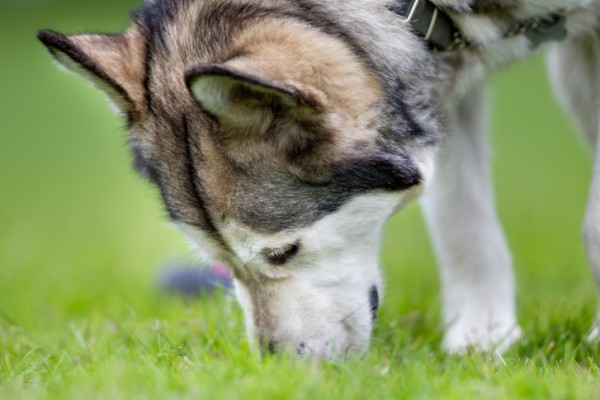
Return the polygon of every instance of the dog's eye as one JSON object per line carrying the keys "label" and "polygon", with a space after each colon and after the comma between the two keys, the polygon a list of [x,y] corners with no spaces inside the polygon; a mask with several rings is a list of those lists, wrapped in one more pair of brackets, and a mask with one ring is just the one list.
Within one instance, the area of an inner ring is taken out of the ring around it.
{"label": "dog's eye", "polygon": [[271,265],[276,266],[280,266],[286,263],[298,253],[300,246],[298,242],[294,244],[290,244],[277,249],[267,249],[264,254],[266,259]]}

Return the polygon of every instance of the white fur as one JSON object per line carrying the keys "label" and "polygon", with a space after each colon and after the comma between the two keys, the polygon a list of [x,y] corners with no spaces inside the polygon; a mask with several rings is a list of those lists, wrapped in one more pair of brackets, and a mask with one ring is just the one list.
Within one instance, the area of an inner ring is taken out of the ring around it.
{"label": "white fur", "polygon": [[[428,190],[423,199],[423,207],[440,264],[444,305],[443,314],[446,331],[444,346],[451,351],[462,351],[471,346],[480,349],[504,348],[519,338],[520,332],[516,319],[513,276],[509,251],[496,215],[487,154],[484,90],[480,84],[489,72],[504,64],[526,56],[532,51],[526,37],[500,38],[510,22],[468,13],[470,0],[432,0],[438,4],[452,5],[466,13],[452,16],[467,38],[482,47],[466,51],[454,76],[448,76],[448,93],[442,97],[446,113],[447,140],[439,153],[436,177],[431,180],[433,151],[421,149],[412,154],[419,166]],[[266,235],[231,220],[224,222],[218,227],[233,256],[218,242],[192,225],[179,224],[182,230],[206,260],[227,259],[235,271],[237,295],[244,310],[249,335],[254,342],[266,339],[305,356],[340,358],[349,350],[360,353],[367,348],[372,326],[368,291],[374,286],[383,293],[378,261],[381,231],[387,218],[418,194],[420,187],[403,193],[375,192],[358,196],[339,209],[308,227]],[[600,107],[600,0],[528,0],[517,3],[521,20],[559,12],[567,12],[568,41],[550,48],[549,67],[558,97],[577,122],[595,151],[595,164],[584,228],[584,235],[589,263],[600,287]],[[423,42],[411,33],[404,20],[387,9],[388,0],[330,0],[321,4],[386,69],[410,78],[416,61],[406,55],[418,54],[425,48]],[[199,78],[192,84],[192,92],[207,111],[240,124],[265,128],[273,116],[229,104],[221,85],[214,85],[216,78],[233,85],[240,81],[221,77]],[[56,60],[66,68],[82,75],[101,89],[121,113],[126,113],[132,106],[122,94],[57,49],[53,49]],[[299,242],[299,253],[283,266],[271,266],[264,257],[264,250],[281,248]],[[590,332],[590,339],[600,338],[600,313]],[[175,23],[167,33],[173,37],[167,43],[176,43],[180,35]],[[281,93],[246,83],[256,89],[294,102]],[[185,18],[196,14],[191,9]]]}
{"label": "white fur", "polygon": [[[486,50],[469,56],[444,101],[447,117],[447,139],[439,154],[436,173],[422,202],[440,265],[443,296],[443,316],[446,329],[444,348],[458,353],[470,347],[482,350],[504,349],[520,337],[521,332],[516,319],[514,278],[510,253],[496,214],[488,160],[485,96],[482,84],[487,74],[501,65],[528,55],[532,51],[525,36],[499,40],[502,29],[483,17],[459,17],[457,21],[469,37],[485,46]],[[264,336],[286,344],[298,353],[330,358],[340,357],[349,348],[363,352],[367,347],[371,329],[367,292],[374,283],[382,291],[377,259],[380,232],[386,218],[395,207],[408,201],[416,192],[402,194],[371,194],[358,197],[344,207],[308,228],[271,235],[259,234],[231,220],[220,229],[239,259],[237,293],[245,312],[249,336],[255,341]],[[580,47],[574,51],[566,41],[553,57],[574,60],[566,64],[555,60],[551,69],[560,96],[576,116],[592,143],[597,143],[599,99],[598,59],[590,64]],[[421,45],[401,27],[398,18],[383,8],[379,0],[332,2],[326,3],[342,22],[353,28],[375,54],[393,64],[395,55],[406,54],[408,48]],[[586,220],[585,236],[590,262],[600,284],[600,173],[597,165]],[[535,0],[523,5],[523,19],[590,4],[592,0]],[[282,267],[272,267],[260,256],[261,249],[285,246],[298,240],[302,247],[298,256]],[[585,11],[575,11],[566,21],[571,36],[593,31],[598,18]],[[429,183],[432,154],[421,154],[420,166]],[[600,336],[600,315],[589,336]],[[583,95],[585,99],[579,105],[576,98]],[[356,24],[354,18],[360,18],[364,23]]]}
{"label": "white fur", "polygon": [[[313,356],[330,359],[340,359],[348,352],[360,354],[367,349],[372,328],[372,319],[369,292],[375,285],[381,298],[383,291],[378,259],[383,226],[392,213],[401,209],[419,194],[423,187],[417,186],[403,192],[375,192],[358,196],[337,210],[308,227],[271,234],[260,233],[231,219],[219,224],[218,229],[235,257],[229,261],[235,272],[236,295],[244,311],[248,336],[254,346],[265,339],[274,340],[277,344],[304,357]],[[209,257],[227,257],[209,237],[200,230],[188,225],[181,225],[183,232]],[[264,257],[264,249],[278,249],[294,243],[300,243],[299,253],[283,266],[271,266]],[[433,151],[427,150],[415,159],[420,168],[424,182],[428,182],[433,173]]]}
{"label": "white fur", "polygon": [[523,2],[519,9],[525,19],[526,18],[533,17],[559,11],[568,11],[577,8],[586,8],[596,0],[528,0]]}
{"label": "white fur", "polygon": [[220,260],[224,258],[223,250],[222,249],[218,242],[202,230],[192,225],[179,222],[175,224],[187,239],[196,253],[203,262],[212,262],[216,260]]}
{"label": "white fur", "polygon": [[[362,195],[355,198],[335,212],[306,228],[269,235],[259,233],[234,221],[230,221],[219,227],[222,234],[239,260],[235,267],[237,296],[245,312],[248,334],[254,344],[266,338],[303,356],[314,356],[332,359],[341,359],[348,351],[361,354],[368,346],[372,325],[368,291],[375,285],[382,294],[382,284],[378,261],[381,232],[386,220],[403,199],[403,194],[382,192]],[[268,264],[261,252],[264,248],[278,248],[294,242],[300,242],[300,252],[284,266],[273,266]]]}
{"label": "white fur", "polygon": [[[488,160],[484,93],[482,83],[490,71],[531,53],[530,45],[524,36],[500,40],[506,26],[497,26],[492,18],[471,15],[455,17],[468,39],[485,46],[485,51],[469,53],[453,81],[452,89],[444,99],[447,116],[447,139],[439,154],[436,175],[423,199],[423,207],[440,264],[443,298],[443,315],[446,331],[444,347],[458,353],[472,346],[482,350],[504,349],[520,337],[520,330],[516,319],[514,286],[511,257],[495,209]],[[381,229],[391,210],[415,196],[413,192],[402,194],[369,194],[358,197],[337,211],[307,228],[270,235],[260,234],[231,220],[219,228],[237,258],[237,295],[245,311],[248,332],[254,342],[265,338],[286,344],[300,354],[331,358],[340,357],[347,349],[366,350],[372,326],[367,296],[370,286],[375,285],[382,291],[377,259]],[[323,4],[380,59],[397,69],[411,65],[397,62],[398,58],[423,45],[414,36],[408,35],[401,19],[388,11],[381,0],[333,0]],[[551,71],[559,96],[576,117],[592,144],[596,146],[600,125],[598,121],[600,90],[598,73],[599,59],[587,60],[581,44],[568,41],[552,52]],[[523,19],[581,7],[588,8],[570,13],[566,24],[572,37],[596,30],[598,18],[588,10],[594,0],[530,0],[519,6]],[[589,261],[600,285],[600,151],[599,147],[585,226],[585,235]],[[261,249],[281,247],[298,241],[302,244],[299,254],[284,266],[272,267],[261,256]],[[204,86],[193,91],[208,109],[222,107],[218,94]],[[431,154],[421,154],[421,171],[429,177]],[[600,335],[600,316],[590,333],[591,339]],[[458,0],[436,2],[458,4]],[[597,38],[594,47],[599,54]],[[195,238],[203,243],[206,238]]]}
{"label": "white fur", "polygon": [[[479,44],[491,40],[484,50],[468,59],[455,78],[455,85],[445,100],[447,115],[447,141],[440,152],[437,173],[430,190],[423,199],[424,210],[432,235],[440,265],[443,291],[443,312],[446,331],[444,345],[449,351],[459,352],[471,347],[487,350],[497,347],[503,349],[519,338],[520,330],[516,322],[513,277],[510,254],[495,212],[489,168],[487,164],[487,144],[485,136],[485,105],[481,84],[487,73],[510,61],[526,56],[530,51],[527,41],[523,36],[494,42],[492,30],[477,18],[463,17],[459,22],[470,36],[478,37]],[[598,26],[600,18],[600,3],[596,0],[536,0],[523,3],[523,19],[559,11],[575,10],[568,15],[566,24],[570,37],[565,43],[544,45],[550,50],[550,71],[559,98],[581,128],[596,151],[596,162],[584,228],[584,235],[589,263],[600,287],[600,149],[598,145],[600,101],[600,43]],[[600,312],[589,334],[590,339],[600,338]]]}
{"label": "white fur", "polygon": [[[580,15],[578,28],[578,32],[566,42],[554,47],[548,56],[548,65],[555,91],[559,100],[571,115],[594,151],[594,168],[583,229],[584,241],[588,260],[597,284],[600,288],[600,145],[598,139],[600,132],[600,31],[597,24],[600,19],[600,4],[596,3],[594,11]],[[589,340],[596,340],[600,338],[600,311],[590,331]]]}
{"label": "white fur", "polygon": [[484,89],[478,88],[465,97],[448,104],[448,138],[440,152],[435,178],[422,200],[423,207],[440,265],[443,296],[443,314],[446,331],[444,346],[451,351],[461,351],[471,346],[486,350],[499,346],[505,347],[519,337],[519,329],[516,322],[513,279],[510,254],[495,212],[490,173],[488,165]]}
{"label": "white fur", "polygon": [[465,37],[476,40],[479,43],[485,44],[491,42],[497,41],[501,38],[505,28],[505,26],[499,26],[487,16],[483,15],[480,16],[476,15],[455,15],[453,18],[455,22],[461,27],[461,32]]}

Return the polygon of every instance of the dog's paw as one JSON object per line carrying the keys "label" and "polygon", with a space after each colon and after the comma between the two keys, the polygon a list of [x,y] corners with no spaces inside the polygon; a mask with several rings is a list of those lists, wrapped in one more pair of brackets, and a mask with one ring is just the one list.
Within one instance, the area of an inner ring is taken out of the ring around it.
{"label": "dog's paw", "polygon": [[471,349],[478,351],[485,352],[493,351],[504,352],[513,344],[520,339],[522,333],[515,321],[510,321],[486,323],[475,323],[468,321],[459,321],[448,328],[444,337],[443,346],[448,352],[455,354],[463,353]]}
{"label": "dog's paw", "polygon": [[588,334],[587,339],[589,342],[593,342],[600,341],[600,314],[599,314],[596,319],[591,328]]}

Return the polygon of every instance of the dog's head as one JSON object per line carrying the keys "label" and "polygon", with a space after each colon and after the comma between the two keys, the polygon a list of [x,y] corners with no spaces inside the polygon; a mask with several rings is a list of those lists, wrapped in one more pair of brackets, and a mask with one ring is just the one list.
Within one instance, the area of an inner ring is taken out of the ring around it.
{"label": "dog's head", "polygon": [[[419,88],[417,74],[401,70],[387,72],[358,40],[314,10],[299,10],[297,5],[278,2],[271,9],[258,2],[196,1],[157,1],[148,3],[135,17],[132,25],[123,35],[63,35],[46,30],[38,35],[61,64],[86,76],[104,90],[127,118],[136,167],[159,187],[170,216],[207,257],[227,262],[234,274],[238,297],[245,311],[247,327],[253,341],[270,350],[289,349],[301,355],[335,358],[350,352],[362,352],[367,346],[383,288],[378,265],[379,236],[387,217],[416,195],[430,174],[432,146],[436,122],[429,93]],[[407,45],[406,57],[418,58]]]}

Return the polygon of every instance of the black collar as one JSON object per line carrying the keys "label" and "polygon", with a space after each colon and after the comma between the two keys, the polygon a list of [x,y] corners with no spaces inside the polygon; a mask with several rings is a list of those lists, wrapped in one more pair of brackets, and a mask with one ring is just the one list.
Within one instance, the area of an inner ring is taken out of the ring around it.
{"label": "black collar", "polygon": [[[476,44],[468,41],[462,34],[452,19],[443,11],[427,0],[400,0],[388,8],[406,20],[411,26],[415,33],[426,41],[433,50],[440,51],[449,51],[476,46]],[[507,38],[524,35],[528,38],[531,48],[535,48],[540,44],[548,41],[563,40],[567,34],[565,27],[565,17],[558,13],[542,17],[516,22],[505,31],[502,38]]]}

